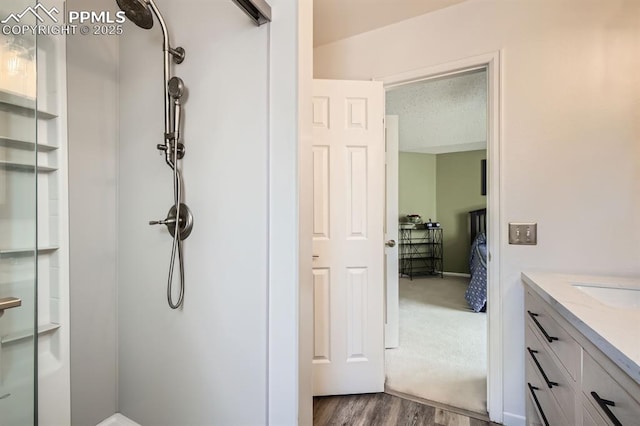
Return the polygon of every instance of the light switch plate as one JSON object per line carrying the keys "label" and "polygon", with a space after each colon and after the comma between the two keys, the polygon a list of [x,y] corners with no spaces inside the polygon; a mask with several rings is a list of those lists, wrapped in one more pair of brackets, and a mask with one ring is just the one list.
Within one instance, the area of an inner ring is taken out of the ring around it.
{"label": "light switch plate", "polygon": [[509,223],[509,244],[522,245],[537,245],[537,223]]}

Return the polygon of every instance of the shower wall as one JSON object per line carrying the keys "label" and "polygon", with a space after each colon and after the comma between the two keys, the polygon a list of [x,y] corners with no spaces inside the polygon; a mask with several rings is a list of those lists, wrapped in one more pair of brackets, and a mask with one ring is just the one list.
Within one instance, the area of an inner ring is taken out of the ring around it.
{"label": "shower wall", "polygon": [[193,234],[184,243],[186,289],[184,309],[170,310],[166,300],[166,285],[172,240],[164,227],[147,225],[149,220],[164,218],[173,201],[171,171],[155,146],[163,141],[162,37],[158,26],[147,32],[128,23],[120,39],[118,245],[118,410],[140,424],[265,424],[267,416],[268,248],[269,41],[268,26],[255,27],[231,1],[182,1],[156,0],[171,32],[172,44],[186,48],[186,60],[175,68],[175,74],[183,79],[188,90],[184,104],[184,143],[187,151],[182,163],[185,186],[185,200],[195,215]]}
{"label": "shower wall", "polygon": [[[116,261],[117,239],[116,224],[117,208],[118,72],[118,38],[113,36],[93,36],[78,35],[67,37],[68,125],[69,171],[70,248],[71,392],[71,424],[78,426],[94,426],[117,411],[117,380]],[[93,0],[91,6],[95,10],[117,10],[112,0]],[[86,0],[66,0],[67,10],[83,10],[86,6]]]}

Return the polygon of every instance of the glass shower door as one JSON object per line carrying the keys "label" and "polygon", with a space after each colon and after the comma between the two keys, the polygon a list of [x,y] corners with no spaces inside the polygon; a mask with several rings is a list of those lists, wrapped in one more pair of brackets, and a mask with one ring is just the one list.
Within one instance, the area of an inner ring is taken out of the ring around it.
{"label": "glass shower door", "polygon": [[28,35],[7,35],[3,27],[10,26],[35,24],[35,14],[27,9],[36,5],[35,1],[13,0],[2,0],[0,7],[0,26],[3,30],[0,34],[0,425],[7,426],[36,424],[37,420],[37,314],[37,179],[39,171],[37,164],[37,135],[38,113],[36,93],[36,38]]}

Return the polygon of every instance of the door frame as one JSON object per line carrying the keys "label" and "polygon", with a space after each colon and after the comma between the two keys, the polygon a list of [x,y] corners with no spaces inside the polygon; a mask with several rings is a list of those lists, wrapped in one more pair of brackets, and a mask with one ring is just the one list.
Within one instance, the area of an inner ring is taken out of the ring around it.
{"label": "door frame", "polygon": [[500,50],[485,54],[466,58],[430,67],[422,68],[398,74],[373,78],[374,80],[383,82],[385,90],[410,83],[456,75],[478,69],[487,69],[487,160],[487,179],[490,190],[487,194],[487,208],[488,212],[487,233],[488,264],[487,293],[487,408],[491,422],[503,423],[503,354],[502,323],[500,249],[501,245],[501,229],[500,225],[502,216],[501,203],[502,188],[500,168],[501,148],[501,58]]}

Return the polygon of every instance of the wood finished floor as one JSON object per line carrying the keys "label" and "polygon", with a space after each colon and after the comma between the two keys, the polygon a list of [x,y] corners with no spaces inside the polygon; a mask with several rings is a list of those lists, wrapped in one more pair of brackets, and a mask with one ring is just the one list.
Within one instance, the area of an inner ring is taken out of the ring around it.
{"label": "wood finished floor", "polygon": [[314,426],[340,425],[345,426],[444,426],[487,426],[493,424],[488,422],[471,418],[442,409],[425,405],[384,393],[371,394],[318,397],[314,397]]}

